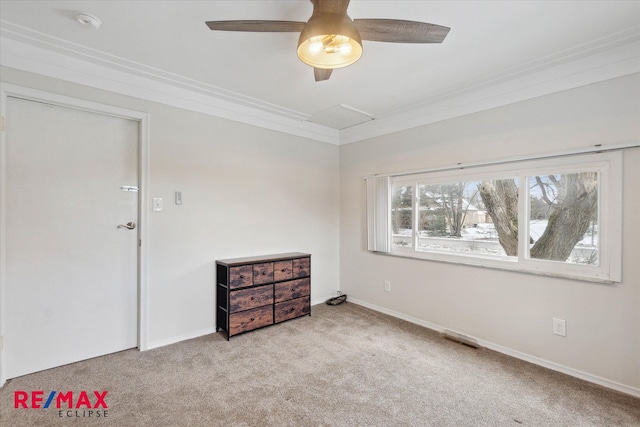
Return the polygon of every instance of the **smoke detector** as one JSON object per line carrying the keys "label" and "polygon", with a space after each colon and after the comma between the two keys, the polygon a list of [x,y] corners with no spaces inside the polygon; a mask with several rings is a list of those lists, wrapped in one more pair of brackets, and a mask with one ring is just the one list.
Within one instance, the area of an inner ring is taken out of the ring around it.
{"label": "smoke detector", "polygon": [[94,29],[98,29],[101,25],[102,23],[100,19],[90,14],[84,13],[78,13],[77,15],[76,13],[76,18],[83,26],[88,27]]}

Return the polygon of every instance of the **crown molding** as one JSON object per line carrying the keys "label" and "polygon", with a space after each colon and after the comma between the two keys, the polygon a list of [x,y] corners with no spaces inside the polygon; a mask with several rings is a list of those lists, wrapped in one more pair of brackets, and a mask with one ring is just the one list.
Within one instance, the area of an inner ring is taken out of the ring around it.
{"label": "crown molding", "polygon": [[5,21],[0,19],[0,65],[80,84],[99,89],[195,111],[336,145],[340,144],[338,130],[307,121],[308,115],[154,68],[56,38]]}
{"label": "crown molding", "polygon": [[0,65],[76,83],[99,89],[169,105],[335,145],[348,144],[542,96],[602,81],[640,72],[640,27],[627,29],[581,46],[521,65],[465,87],[450,88],[419,102],[377,117],[373,120],[340,130],[310,122],[309,115],[108,54],[0,20]]}
{"label": "crown molding", "polygon": [[405,130],[530,99],[640,72],[640,28],[636,27],[610,35],[605,38],[519,66],[469,86],[457,88],[440,93],[391,113],[340,132],[340,144],[346,144]]}

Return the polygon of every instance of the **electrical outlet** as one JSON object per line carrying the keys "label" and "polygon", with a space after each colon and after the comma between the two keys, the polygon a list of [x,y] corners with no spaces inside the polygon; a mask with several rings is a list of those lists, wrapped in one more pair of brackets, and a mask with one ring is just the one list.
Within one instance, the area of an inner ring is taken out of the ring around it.
{"label": "electrical outlet", "polygon": [[553,330],[552,328],[553,334],[555,334],[561,336],[566,336],[566,321],[563,319],[553,318]]}
{"label": "electrical outlet", "polygon": [[390,292],[391,282],[389,280],[385,280],[384,283],[384,291],[386,292]]}

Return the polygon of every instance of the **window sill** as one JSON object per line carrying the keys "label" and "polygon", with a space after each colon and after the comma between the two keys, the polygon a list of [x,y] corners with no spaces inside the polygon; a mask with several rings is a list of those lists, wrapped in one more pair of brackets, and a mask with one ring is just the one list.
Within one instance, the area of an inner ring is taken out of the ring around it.
{"label": "window sill", "polygon": [[[452,255],[436,253],[424,253],[416,252],[409,248],[406,250],[396,249],[389,253],[381,252],[372,252],[376,254],[396,257],[461,265],[508,271],[527,274],[589,282],[610,285],[622,282],[620,278],[611,278],[609,274],[600,270],[597,266],[592,269],[583,265],[570,265],[562,264],[563,271],[551,271],[547,268],[543,269],[539,269],[535,268],[536,261],[529,262],[525,265],[515,257],[508,259],[498,259],[481,256],[468,255],[463,257],[459,255]],[[576,272],[571,271],[573,268],[581,270]]]}

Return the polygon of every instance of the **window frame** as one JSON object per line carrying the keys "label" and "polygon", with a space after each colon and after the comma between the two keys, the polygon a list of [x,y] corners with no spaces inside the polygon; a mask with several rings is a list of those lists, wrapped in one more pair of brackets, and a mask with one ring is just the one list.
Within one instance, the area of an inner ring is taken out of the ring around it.
{"label": "window frame", "polygon": [[[534,274],[605,283],[616,283],[621,281],[623,185],[622,176],[622,152],[591,153],[542,159],[538,159],[427,172],[391,175],[389,194],[395,186],[413,185],[412,216],[412,246],[398,246],[391,244],[389,255],[515,271]],[[438,184],[476,181],[486,179],[514,179],[518,179],[518,255],[513,257],[462,253],[417,250],[419,230],[418,184]],[[598,266],[529,258],[530,199],[529,186],[529,177],[551,174],[566,174],[589,171],[598,172]],[[390,226],[387,232],[391,243],[393,240],[393,232]],[[388,211],[390,217],[392,207],[389,202]]]}

